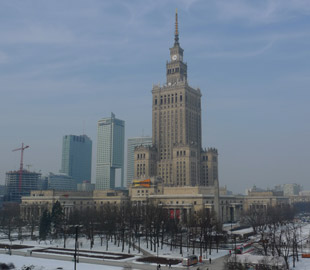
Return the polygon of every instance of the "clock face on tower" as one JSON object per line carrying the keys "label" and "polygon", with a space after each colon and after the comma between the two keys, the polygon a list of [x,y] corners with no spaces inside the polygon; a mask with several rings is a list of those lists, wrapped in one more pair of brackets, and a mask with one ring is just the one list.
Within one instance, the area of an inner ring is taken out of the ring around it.
{"label": "clock face on tower", "polygon": [[172,60],[176,60],[177,59],[177,55],[173,55],[172,58]]}

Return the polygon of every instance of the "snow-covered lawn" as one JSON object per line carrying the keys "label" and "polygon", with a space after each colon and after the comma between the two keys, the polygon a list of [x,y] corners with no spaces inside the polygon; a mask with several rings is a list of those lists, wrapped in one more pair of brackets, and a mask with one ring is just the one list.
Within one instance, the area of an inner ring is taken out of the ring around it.
{"label": "snow-covered lawn", "polygon": [[[69,261],[64,261],[48,259],[44,259],[31,257],[16,256],[14,255],[11,256],[6,254],[0,254],[0,262],[5,263],[13,263],[18,270],[22,268],[24,266],[29,266],[33,265],[35,267],[31,270],[54,270],[59,269],[68,270],[72,270],[73,268],[74,263]],[[93,265],[82,263],[78,263],[77,266],[77,270],[83,270],[87,269],[98,270],[120,270],[124,268],[122,267],[118,267],[106,265],[101,265],[91,264]]]}
{"label": "snow-covered lawn", "polygon": [[[121,245],[119,246],[114,244],[113,242],[109,241],[108,246],[108,248],[106,248],[106,243],[104,240],[102,247],[101,245],[99,237],[95,239],[93,248],[91,250],[90,248],[90,241],[88,240],[84,237],[80,237],[78,241],[79,241],[79,249],[84,250],[90,250],[96,251],[118,253],[122,253]],[[1,240],[0,243],[3,244],[13,244],[17,245],[21,244],[22,245],[33,246],[35,249],[40,248],[46,248],[51,247],[58,248],[62,248],[64,247],[63,243],[63,239],[57,239],[52,241],[46,240],[48,241],[44,241],[22,240],[24,241],[17,240],[10,242],[7,240]],[[74,249],[75,247],[75,239],[73,238],[68,238],[66,242],[66,248],[70,249]],[[142,253],[139,253],[137,249],[133,250],[133,249],[132,245],[130,249],[130,254],[135,255],[142,255]],[[129,246],[125,244],[124,254],[128,254]]]}
{"label": "snow-covered lawn", "polygon": [[[134,251],[132,245],[129,250],[128,244],[125,244],[124,252],[122,252],[122,248],[121,243],[119,246],[114,244],[114,242],[109,241],[107,250],[106,245],[106,241],[104,241],[102,246],[99,238],[95,239],[93,248],[90,250],[90,241],[83,237],[79,237],[79,242],[80,250],[88,250],[104,252],[121,253],[127,254],[130,250],[130,254],[136,257],[142,256],[142,250],[140,253],[136,247]],[[170,258],[174,258],[181,259],[189,255],[193,254],[192,248],[187,249],[186,247],[182,247],[182,254],[180,254],[180,247],[176,247],[171,249],[170,245],[164,245],[162,250],[161,248],[161,244],[159,244],[159,249],[155,252],[150,250],[150,245],[148,249],[146,242],[141,240],[140,244],[142,249],[155,256],[160,256]],[[45,248],[54,247],[63,248],[63,239],[59,239],[51,242],[49,241],[39,241],[26,240],[22,241],[22,242],[18,240],[10,242],[7,240],[1,240],[0,243],[3,244],[19,244],[31,246],[35,247],[30,249]],[[212,248],[212,254],[210,255],[205,252],[203,252],[203,258],[206,259],[210,258],[215,259],[226,255],[230,252],[227,250],[220,250],[220,248],[218,252]],[[69,238],[66,242],[66,248],[74,249],[75,245],[75,238]],[[196,246],[194,253],[198,256],[200,255],[200,251],[199,246]],[[23,250],[25,251],[29,250],[29,248]],[[139,243],[136,243],[137,248]]]}
{"label": "snow-covered lawn", "polygon": [[291,268],[295,270],[309,270],[310,268],[310,258],[301,258],[299,262],[296,262],[296,266],[294,269],[292,266],[292,262],[291,264]]}

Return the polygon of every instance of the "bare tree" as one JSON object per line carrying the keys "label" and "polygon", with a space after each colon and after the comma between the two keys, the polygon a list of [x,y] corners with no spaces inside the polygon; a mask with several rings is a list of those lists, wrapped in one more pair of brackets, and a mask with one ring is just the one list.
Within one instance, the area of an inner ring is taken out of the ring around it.
{"label": "bare tree", "polygon": [[9,241],[13,240],[12,239],[12,233],[17,229],[20,218],[20,214],[19,205],[15,203],[6,203],[0,211],[0,231],[8,237]]}

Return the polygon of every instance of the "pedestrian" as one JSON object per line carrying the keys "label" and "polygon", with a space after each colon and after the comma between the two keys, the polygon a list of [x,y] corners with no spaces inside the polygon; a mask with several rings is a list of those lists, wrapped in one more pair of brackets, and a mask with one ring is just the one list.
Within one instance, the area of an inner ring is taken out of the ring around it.
{"label": "pedestrian", "polygon": [[169,270],[171,267],[171,262],[169,260]]}
{"label": "pedestrian", "polygon": [[158,269],[160,270],[161,269],[161,265],[159,263]]}
{"label": "pedestrian", "polygon": [[209,262],[211,265],[211,258],[209,258]]}

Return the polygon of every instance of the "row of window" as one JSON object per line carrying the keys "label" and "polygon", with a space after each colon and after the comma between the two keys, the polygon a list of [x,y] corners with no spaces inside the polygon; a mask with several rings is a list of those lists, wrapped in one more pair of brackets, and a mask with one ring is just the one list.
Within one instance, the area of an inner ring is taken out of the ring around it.
{"label": "row of window", "polygon": [[[176,92],[175,96],[173,93],[171,96],[169,95],[160,96],[160,105],[166,104],[170,104],[171,102],[171,104],[179,102],[178,101],[178,96]],[[158,105],[158,101],[157,96],[155,96],[154,101],[154,105]],[[180,103],[181,102],[183,101],[183,97],[182,94],[180,94],[179,99]]]}
{"label": "row of window", "polygon": [[[204,161],[208,161],[208,156],[203,156],[202,159]],[[212,159],[213,162],[217,162],[217,157],[215,156],[213,156]]]}
{"label": "row of window", "polygon": [[180,69],[178,66],[177,68],[169,69],[167,70],[167,74],[172,74],[180,71]]}
{"label": "row of window", "polygon": [[146,156],[145,153],[141,153],[143,154],[137,154],[137,159],[145,159]]}
{"label": "row of window", "polygon": [[[144,190],[142,188],[141,193],[144,193]],[[140,190],[137,190],[137,193],[140,193]],[[145,190],[145,193],[148,193],[148,190]]]}
{"label": "row of window", "polygon": [[184,150],[182,151],[177,151],[177,156],[186,156],[186,151]]}

